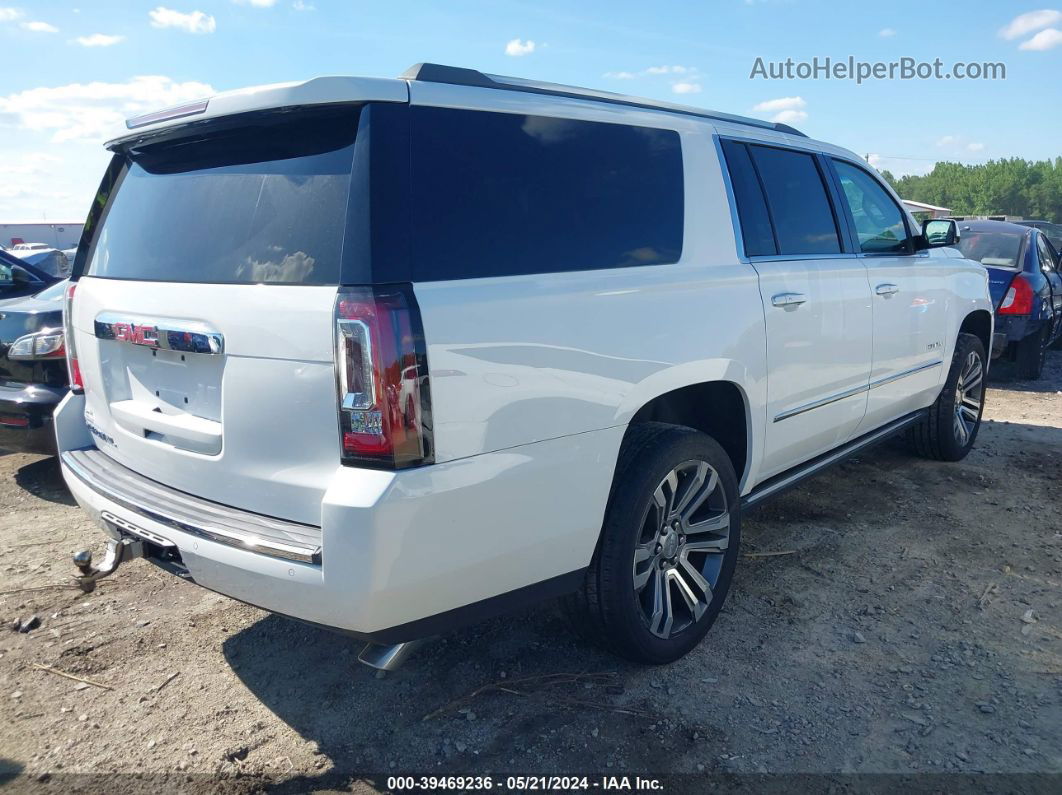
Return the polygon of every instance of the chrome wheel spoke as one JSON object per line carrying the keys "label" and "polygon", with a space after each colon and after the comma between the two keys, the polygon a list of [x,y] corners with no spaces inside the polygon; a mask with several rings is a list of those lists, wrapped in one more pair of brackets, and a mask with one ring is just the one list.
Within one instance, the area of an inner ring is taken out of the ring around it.
{"label": "chrome wheel spoke", "polygon": [[730,523],[730,519],[729,512],[725,511],[719,514],[689,525],[687,529],[687,534],[698,534],[708,532],[721,532],[729,529]]}
{"label": "chrome wheel spoke", "polygon": [[696,473],[689,481],[681,499],[676,506],[675,511],[682,519],[688,522],[695,512],[699,509],[718,486],[718,473],[704,462],[698,462],[698,467]]}
{"label": "chrome wheel spoke", "polygon": [[964,403],[959,407],[959,411],[962,418],[972,423],[977,421],[977,410]]}
{"label": "chrome wheel spoke", "polygon": [[683,556],[679,562],[679,566],[676,570],[676,579],[679,584],[680,592],[696,621],[699,617],[706,610],[712,598],[712,589],[710,583],[704,578],[699,570],[691,563],[687,557]]}
{"label": "chrome wheel spoke", "polygon": [[664,638],[669,637],[674,620],[669,579],[661,569],[654,569],[655,576],[653,582],[653,610],[650,623],[650,630],[655,634]]}
{"label": "chrome wheel spoke", "polygon": [[959,440],[960,444],[965,445],[968,435],[968,431],[965,423],[960,413],[956,412],[954,420],[955,430]]}
{"label": "chrome wheel spoke", "polygon": [[685,553],[695,552],[722,553],[729,547],[729,535],[723,535],[722,536],[714,538],[692,540],[687,542],[684,548]]}

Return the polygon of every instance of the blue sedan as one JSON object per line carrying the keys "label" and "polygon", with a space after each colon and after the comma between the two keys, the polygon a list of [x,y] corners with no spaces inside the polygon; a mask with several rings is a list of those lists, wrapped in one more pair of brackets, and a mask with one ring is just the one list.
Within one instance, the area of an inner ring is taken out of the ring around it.
{"label": "blue sedan", "polygon": [[981,262],[988,270],[990,289],[996,313],[992,358],[1003,356],[1016,362],[1019,376],[1028,379],[1037,379],[1041,376],[1048,347],[1062,335],[1062,264],[1056,251],[1042,230],[999,221],[971,221],[959,223],[960,238],[957,245],[965,257]]}

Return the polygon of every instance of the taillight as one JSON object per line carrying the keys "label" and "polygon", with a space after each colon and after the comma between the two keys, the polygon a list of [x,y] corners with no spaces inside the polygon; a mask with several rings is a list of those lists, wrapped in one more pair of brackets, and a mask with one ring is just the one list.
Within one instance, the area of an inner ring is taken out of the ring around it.
{"label": "taillight", "polygon": [[68,368],[70,390],[76,393],[84,392],[84,387],[75,346],[74,329],[72,319],[73,301],[77,284],[72,281],[67,287],[65,295],[63,310],[63,321],[65,333],[65,343]]}
{"label": "taillight", "polygon": [[998,310],[999,314],[1016,315],[1022,315],[1031,314],[1034,301],[1034,295],[1031,285],[1023,276],[1017,275],[1013,280]]}
{"label": "taillight", "polygon": [[429,384],[426,352],[418,308],[411,287],[340,288],[335,305],[336,366],[342,463],[396,469],[433,462]]}

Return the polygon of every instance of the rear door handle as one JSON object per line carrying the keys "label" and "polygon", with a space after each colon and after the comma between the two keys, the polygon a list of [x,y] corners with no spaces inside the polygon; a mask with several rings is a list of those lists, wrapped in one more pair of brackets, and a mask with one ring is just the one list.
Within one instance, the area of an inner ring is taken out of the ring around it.
{"label": "rear door handle", "polygon": [[796,306],[807,302],[807,296],[800,293],[787,292],[774,295],[771,300],[773,306],[777,307]]}
{"label": "rear door handle", "polygon": [[898,285],[887,283],[879,284],[876,288],[876,294],[883,296],[890,296],[897,293],[899,289]]}

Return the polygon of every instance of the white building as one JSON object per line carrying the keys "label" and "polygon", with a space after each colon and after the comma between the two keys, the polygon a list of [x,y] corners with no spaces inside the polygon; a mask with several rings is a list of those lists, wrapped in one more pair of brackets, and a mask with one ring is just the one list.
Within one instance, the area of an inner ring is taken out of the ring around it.
{"label": "white building", "polygon": [[902,202],[912,213],[925,215],[929,218],[937,218],[950,217],[952,213],[952,209],[911,200],[903,199]]}
{"label": "white building", "polygon": [[10,248],[17,243],[42,243],[58,249],[65,249],[77,247],[85,221],[54,222],[26,221],[24,222],[0,222],[0,245]]}

